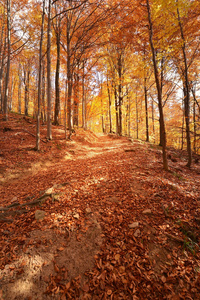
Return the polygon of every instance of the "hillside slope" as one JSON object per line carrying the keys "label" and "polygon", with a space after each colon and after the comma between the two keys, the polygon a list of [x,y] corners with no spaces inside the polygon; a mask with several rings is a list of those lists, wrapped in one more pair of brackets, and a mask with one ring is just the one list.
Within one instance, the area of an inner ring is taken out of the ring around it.
{"label": "hillside slope", "polygon": [[53,140],[48,142],[45,139],[46,127],[42,127],[42,145],[40,152],[34,151],[35,141],[35,124],[33,120],[26,120],[21,116],[12,115],[8,123],[0,121],[0,137],[1,141],[0,160],[0,233],[0,299],[164,299],[198,299],[200,291],[200,197],[200,166],[196,163],[190,170],[185,167],[185,156],[173,149],[170,150],[170,172],[163,171],[161,150],[156,146],[123,137],[108,135],[97,136],[90,132],[79,129],[72,137],[72,141],[65,141],[63,127],[53,127]]}

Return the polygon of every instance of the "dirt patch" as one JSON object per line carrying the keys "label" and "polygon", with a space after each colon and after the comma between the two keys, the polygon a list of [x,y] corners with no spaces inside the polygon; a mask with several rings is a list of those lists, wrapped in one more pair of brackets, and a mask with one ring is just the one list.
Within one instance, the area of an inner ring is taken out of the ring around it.
{"label": "dirt patch", "polygon": [[[98,251],[102,241],[101,236],[101,228],[98,223],[89,227],[85,234],[77,236],[76,232],[69,234],[68,230],[65,234],[61,234],[50,229],[44,231],[36,230],[32,231],[23,248],[23,252],[18,260],[8,265],[6,265],[4,269],[0,271],[0,299],[12,300],[23,299],[36,299],[40,300],[45,299],[60,299],[58,290],[54,295],[53,290],[52,281],[58,278],[62,285],[65,285],[78,275],[84,283],[84,274],[94,266],[94,256]],[[49,291],[52,295],[47,295]]]}
{"label": "dirt patch", "polygon": [[148,249],[149,247],[149,256],[151,264],[152,264],[152,268],[157,276],[159,276],[165,272],[166,268],[168,268],[169,264],[171,267],[171,257],[168,251],[164,248],[152,242],[153,243],[149,243]]}

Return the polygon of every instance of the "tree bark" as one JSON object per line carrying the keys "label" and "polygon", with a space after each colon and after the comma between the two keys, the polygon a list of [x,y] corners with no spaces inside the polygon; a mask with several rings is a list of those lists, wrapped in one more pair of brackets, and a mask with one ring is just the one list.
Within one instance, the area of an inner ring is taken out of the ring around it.
{"label": "tree bark", "polygon": [[72,79],[71,60],[71,56],[70,41],[71,43],[70,34],[70,23],[69,16],[67,16],[67,30],[66,34],[67,40],[67,79],[68,83],[67,106],[67,124],[69,132],[68,139],[70,139],[71,138],[72,128],[71,120],[72,116],[72,95]]}
{"label": "tree bark", "polygon": [[119,133],[120,137],[122,134],[122,103],[123,99],[122,94],[122,59],[121,54],[120,52],[118,59],[118,70],[119,82],[118,89],[119,105]]}
{"label": "tree bark", "polygon": [[10,99],[9,104],[9,111],[12,111],[12,108],[13,94],[15,86],[15,83],[14,76],[12,76],[11,88],[10,93],[10,97],[9,101]]}
{"label": "tree bark", "polygon": [[85,130],[86,128],[86,106],[85,91],[85,62],[83,59],[83,65],[82,70],[83,68],[82,84],[82,126]]}
{"label": "tree bark", "polygon": [[145,103],[145,110],[146,126],[146,141],[149,142],[149,129],[148,114],[148,101],[147,86],[147,79],[145,76],[144,81],[144,87]]}
{"label": "tree bark", "polygon": [[116,122],[116,134],[119,134],[119,115],[118,108],[118,104],[117,93],[116,86],[114,83],[114,90],[115,104],[115,108]]}
{"label": "tree bark", "polygon": [[5,85],[4,102],[4,118],[7,122],[8,118],[8,91],[9,87],[10,69],[10,65],[11,47],[11,19],[10,21],[11,15],[10,0],[7,0],[7,36],[7,63],[6,74]]}
{"label": "tree bark", "polygon": [[44,121],[45,123],[47,118],[46,113],[46,106],[45,104],[46,100],[45,102],[46,88],[45,73],[45,62],[43,59],[42,64],[42,89],[41,94],[42,92],[42,109],[41,113],[43,125],[44,123]]}
{"label": "tree bark", "polygon": [[193,123],[194,135],[193,148],[195,155],[196,153],[196,136],[197,132],[196,119],[196,103],[194,99],[193,104]]}
{"label": "tree bark", "polygon": [[18,70],[18,79],[19,77],[18,86],[18,113],[21,114],[21,96],[22,84],[22,80],[21,67],[21,63],[19,63]]}
{"label": "tree bark", "polygon": [[112,132],[112,122],[111,107],[111,97],[108,81],[108,76],[107,79],[107,86],[108,100],[109,115],[109,126],[110,130],[109,130],[111,134]]}
{"label": "tree bark", "polygon": [[4,39],[5,21],[5,8],[4,10],[3,23],[1,30],[0,48],[1,65],[0,68],[0,96],[1,110],[2,114],[3,112],[3,103],[2,86],[2,81],[3,75],[4,63],[6,47],[6,38],[4,43],[3,41]]}
{"label": "tree bark", "polygon": [[60,73],[60,39],[61,33],[60,24],[60,20],[58,20],[58,23],[55,30],[56,36],[57,57],[56,63],[56,67],[55,84],[55,103],[54,120],[54,125],[59,125],[59,121],[60,105],[60,85],[59,81]]}
{"label": "tree bark", "polygon": [[130,102],[130,97],[128,94],[128,116],[129,114],[128,121],[128,135],[130,138],[131,134],[131,102],[130,104],[131,100]]}
{"label": "tree bark", "polygon": [[137,89],[136,91],[136,96],[135,100],[136,108],[136,139],[139,139],[139,125],[138,110],[138,102]]}
{"label": "tree bark", "polygon": [[37,125],[36,142],[36,150],[39,151],[40,149],[40,119],[41,101],[41,91],[42,73],[42,52],[43,38],[44,24],[45,6],[45,0],[43,0],[43,9],[42,16],[41,33],[40,40],[39,57],[39,62],[38,79],[38,100],[37,117]]}
{"label": "tree bark", "polygon": [[190,134],[190,92],[188,74],[188,66],[186,52],[186,43],[180,16],[178,5],[178,0],[176,0],[177,4],[177,16],[180,30],[182,42],[182,50],[184,66],[184,77],[183,81],[184,89],[184,104],[185,114],[186,132],[187,146],[188,160],[187,165],[189,168],[191,167],[192,159],[191,141]]}
{"label": "tree bark", "polygon": [[51,97],[51,0],[49,0],[48,7],[48,18],[47,37],[47,139],[51,140],[52,138],[52,134],[51,115],[51,102],[52,104]]}
{"label": "tree bark", "polygon": [[158,100],[158,105],[160,117],[160,129],[162,136],[163,145],[162,146],[163,166],[165,170],[168,170],[168,165],[166,151],[166,135],[164,119],[163,111],[162,100],[161,85],[159,81],[158,69],[156,59],[155,51],[153,41],[153,26],[151,18],[151,11],[150,7],[149,0],[146,0],[148,16],[149,28],[149,38],[152,55],[153,64],[154,68],[154,74],[156,83]]}
{"label": "tree bark", "polygon": [[27,69],[28,67],[28,69],[24,71],[24,76],[25,92],[25,96],[24,100],[25,104],[25,116],[28,116],[28,112],[29,96],[29,91],[30,75],[30,66],[28,65]]}
{"label": "tree bark", "polygon": [[74,111],[73,116],[73,122],[74,126],[77,126],[78,128],[79,122],[79,118],[77,117],[79,117],[78,113],[79,107],[79,78],[78,71],[79,73],[79,69],[78,67],[77,74],[74,75],[74,102],[73,113]]}

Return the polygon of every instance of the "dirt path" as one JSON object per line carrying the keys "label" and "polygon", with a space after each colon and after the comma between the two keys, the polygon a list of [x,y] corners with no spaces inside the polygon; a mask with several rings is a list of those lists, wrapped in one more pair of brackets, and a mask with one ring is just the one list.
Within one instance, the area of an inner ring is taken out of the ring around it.
{"label": "dirt path", "polygon": [[[199,182],[198,165],[190,171],[184,168],[184,160],[170,162],[171,173],[163,171],[160,150],[144,143],[114,136],[104,136],[98,137],[81,132],[74,137],[72,142],[56,141],[57,152],[52,148],[53,156],[41,156],[35,161],[27,160],[14,171],[10,167],[2,179],[0,191],[1,207],[14,206],[3,212],[5,219],[1,223],[0,260],[1,264],[0,281],[0,299],[127,299],[198,299],[199,291],[199,273],[200,269],[199,254]],[[32,202],[45,194],[45,199],[40,204],[23,206],[23,203]],[[36,214],[39,210],[42,216],[40,221],[36,221]]]}

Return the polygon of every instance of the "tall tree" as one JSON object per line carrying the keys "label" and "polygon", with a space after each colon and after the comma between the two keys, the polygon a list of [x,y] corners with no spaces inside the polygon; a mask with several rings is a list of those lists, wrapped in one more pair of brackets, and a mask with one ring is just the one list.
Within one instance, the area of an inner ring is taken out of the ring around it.
{"label": "tall tree", "polygon": [[58,15],[53,21],[53,26],[55,34],[56,40],[56,53],[57,55],[56,60],[56,64],[55,83],[55,102],[54,119],[54,123],[55,125],[59,125],[60,104],[60,73],[61,47],[61,43],[60,45],[61,39],[61,33],[62,31],[61,24],[63,17],[63,15],[59,14],[61,11],[58,4],[57,5],[57,0],[55,3],[55,14]]}
{"label": "tall tree", "polygon": [[7,13],[7,63],[6,74],[5,85],[4,102],[4,117],[6,121],[8,118],[8,91],[9,87],[10,69],[11,49],[11,11],[10,0],[8,0],[6,1]]}
{"label": "tall tree", "polygon": [[51,115],[51,107],[52,103],[51,96],[52,98],[51,91],[51,7],[52,5],[51,0],[49,0],[48,3],[48,16],[47,35],[47,139],[51,140],[52,138],[52,132]]}
{"label": "tall tree", "polygon": [[181,21],[180,13],[179,11],[178,0],[176,0],[177,6],[177,14],[178,22],[180,30],[181,37],[182,43],[182,49],[184,65],[184,72],[183,82],[184,102],[185,117],[186,129],[187,143],[188,161],[187,166],[190,167],[192,162],[191,140],[190,137],[190,91],[188,73],[188,65],[186,51],[186,42],[184,32],[183,25]]}
{"label": "tall tree", "polygon": [[153,36],[153,25],[151,15],[151,9],[150,5],[149,0],[146,0],[147,10],[148,16],[148,20],[149,28],[148,26],[149,32],[149,40],[152,54],[152,58],[154,69],[154,73],[157,91],[158,103],[159,112],[160,116],[160,129],[162,137],[162,146],[163,162],[163,166],[165,170],[168,170],[168,165],[166,151],[166,135],[163,110],[162,102],[162,98],[161,85],[159,80],[159,76],[157,63],[156,58],[156,52],[154,47]]}
{"label": "tall tree", "polygon": [[40,120],[41,102],[41,94],[42,76],[42,47],[43,43],[44,25],[45,7],[45,0],[43,0],[42,13],[41,31],[40,39],[39,56],[39,62],[38,79],[38,97],[37,118],[37,125],[36,142],[36,150],[40,151]]}

